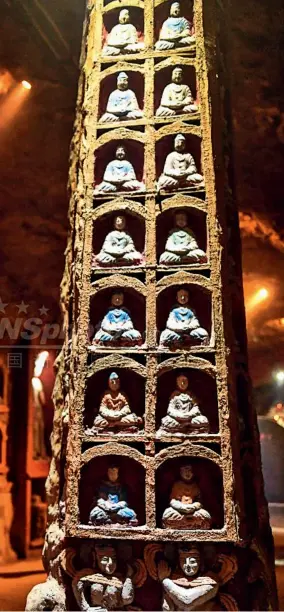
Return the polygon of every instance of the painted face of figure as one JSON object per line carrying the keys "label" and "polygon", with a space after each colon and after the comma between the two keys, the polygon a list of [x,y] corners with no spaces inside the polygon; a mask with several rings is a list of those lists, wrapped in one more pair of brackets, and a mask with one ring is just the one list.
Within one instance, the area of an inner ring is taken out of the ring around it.
{"label": "painted face of figure", "polygon": [[116,373],[112,373],[109,378],[108,381],[108,385],[110,390],[113,391],[118,391],[120,387],[120,381],[118,376]]}
{"label": "painted face of figure", "polygon": [[118,481],[119,475],[119,468],[116,466],[112,466],[108,468],[107,475],[110,482],[114,483]]}
{"label": "painted face of figure", "polygon": [[99,569],[105,574],[110,575],[114,574],[116,570],[117,566],[116,555],[114,551],[115,550],[109,549],[111,550],[105,552],[105,554],[101,551],[97,551],[97,561]]}
{"label": "painted face of figure", "polygon": [[178,388],[183,391],[185,391],[188,387],[188,380],[186,376],[184,375],[179,375],[176,380]]}
{"label": "painted face of figure", "polygon": [[116,150],[116,158],[120,160],[124,159],[126,157],[126,153],[124,148],[123,146],[119,146]]}
{"label": "painted face of figure", "polygon": [[188,303],[188,291],[184,289],[180,289],[177,293],[177,300],[180,305],[184,305]]}
{"label": "painted face of figure", "polygon": [[175,216],[175,222],[177,227],[181,228],[185,228],[187,225],[187,217],[185,213],[181,212],[182,213],[177,213]]}
{"label": "painted face of figure", "polygon": [[176,2],[171,5],[170,14],[173,17],[179,17],[180,15],[180,4],[177,2]]}
{"label": "painted face of figure", "polygon": [[127,73],[121,73],[118,75],[117,82],[117,86],[119,90],[127,90],[128,88],[128,78],[126,74]]}
{"label": "painted face of figure", "polygon": [[114,226],[116,230],[123,230],[125,227],[125,218],[122,216],[117,216],[114,221]]}
{"label": "painted face of figure", "polygon": [[177,135],[174,142],[174,147],[177,152],[181,152],[184,151],[185,147],[185,140],[184,136],[180,135]]}
{"label": "painted face of figure", "polygon": [[124,299],[123,300],[123,295],[121,292],[117,292],[112,295],[111,302],[112,306],[118,307],[122,306]]}
{"label": "painted face of figure", "polygon": [[172,73],[172,82],[178,84],[182,83],[183,77],[183,73],[181,68],[175,68]]}
{"label": "painted face of figure", "polygon": [[182,466],[180,470],[180,474],[183,480],[186,481],[191,481],[193,477],[193,473],[191,465],[184,465],[186,466]]}
{"label": "painted face of figure", "polygon": [[119,18],[119,22],[120,24],[124,24],[129,23],[130,18],[129,11],[126,9],[124,9],[120,11]]}
{"label": "painted face of figure", "polygon": [[188,554],[183,551],[179,551],[179,563],[181,568],[185,575],[189,577],[197,574],[199,570],[200,564],[199,555],[195,554],[196,553],[192,551],[188,551]]}

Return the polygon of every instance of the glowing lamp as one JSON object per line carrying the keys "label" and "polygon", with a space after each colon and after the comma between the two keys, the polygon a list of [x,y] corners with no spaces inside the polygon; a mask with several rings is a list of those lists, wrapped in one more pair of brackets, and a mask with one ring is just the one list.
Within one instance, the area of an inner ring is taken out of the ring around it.
{"label": "glowing lamp", "polygon": [[21,83],[24,88],[28,90],[29,90],[33,87],[32,86],[28,81],[24,80]]}
{"label": "glowing lamp", "polygon": [[280,385],[284,384],[284,372],[283,370],[279,370],[279,371],[275,373],[275,378],[278,384]]}
{"label": "glowing lamp", "polygon": [[259,301],[263,300],[267,298],[269,294],[268,290],[265,288],[261,288],[257,293],[256,295]]}

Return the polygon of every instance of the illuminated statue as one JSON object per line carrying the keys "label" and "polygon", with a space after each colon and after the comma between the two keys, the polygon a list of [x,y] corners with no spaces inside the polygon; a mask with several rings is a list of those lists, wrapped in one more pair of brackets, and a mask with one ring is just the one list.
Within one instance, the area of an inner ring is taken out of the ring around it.
{"label": "illuminated statue", "polygon": [[180,12],[180,2],[175,2],[171,5],[170,12],[170,16],[162,25],[158,41],[155,45],[155,49],[159,51],[163,51],[191,45],[195,42],[195,36],[191,34],[192,27],[189,21],[185,17],[181,17]]}
{"label": "illuminated statue", "polygon": [[191,90],[188,85],[183,84],[183,72],[181,67],[175,67],[172,72],[172,82],[165,87],[163,91],[160,105],[155,114],[160,117],[170,117],[185,113],[194,113],[198,111],[198,107],[194,102]]}
{"label": "illuminated statue", "polygon": [[141,265],[143,261],[143,255],[137,251],[136,251],[133,240],[129,233],[125,229],[125,217],[122,215],[117,215],[114,220],[114,229],[107,234],[100,252],[94,259],[94,264],[101,266],[110,266],[108,267],[126,265]]}
{"label": "illuminated statue", "polygon": [[94,420],[93,426],[90,431],[91,434],[95,431],[99,433],[110,432],[115,432],[119,433],[120,431],[132,433],[137,432],[142,423],[142,418],[137,416],[134,412],[132,412],[126,395],[120,391],[120,380],[118,375],[114,372],[112,372],[109,377],[108,384],[109,389],[103,393],[98,413]]}
{"label": "illuminated statue", "polygon": [[107,104],[106,111],[101,118],[99,122],[118,122],[119,120],[138,119],[143,118],[143,113],[139,108],[136,96],[132,90],[128,88],[128,75],[124,72],[118,73],[117,82],[117,89],[110,94]]}
{"label": "illuminated statue", "polygon": [[121,191],[145,191],[145,185],[137,180],[136,177],[135,171],[132,164],[126,160],[126,152],[124,146],[119,145],[116,150],[116,159],[108,163],[104,173],[103,180],[96,188],[94,194],[105,193],[111,193]]}
{"label": "illuminated statue", "polygon": [[90,513],[89,519],[89,523],[96,526],[101,525],[116,525],[120,524],[128,526],[136,526],[138,523],[136,513],[132,509],[128,507],[126,490],[124,490],[119,481],[119,469],[115,464],[107,469],[107,480],[102,482],[99,488],[96,498],[95,505]]}
{"label": "illuminated statue", "polygon": [[179,134],[175,137],[174,144],[175,151],[174,151],[167,155],[164,167],[163,172],[158,181],[157,186],[158,191],[163,190],[169,191],[194,186],[204,187],[204,177],[198,173],[193,156],[189,153],[185,153],[185,137],[181,134]]}
{"label": "illuminated statue", "polygon": [[158,435],[182,434],[187,435],[193,433],[207,433],[209,430],[209,422],[206,416],[202,415],[195,399],[188,391],[188,378],[182,374],[176,377],[177,389],[172,393],[168,407],[167,414],[162,420],[161,426],[158,432]]}
{"label": "illuminated statue", "polygon": [[191,465],[188,464],[180,468],[180,480],[174,483],[171,491],[169,507],[163,512],[162,523],[164,528],[189,529],[210,529],[211,523],[211,517],[208,511],[203,508],[201,501],[200,489],[195,480]]}
{"label": "illuminated statue", "polygon": [[187,227],[187,215],[183,212],[179,212],[175,214],[175,227],[170,232],[165,246],[165,250],[160,257],[159,264],[166,265],[172,265],[207,262],[207,257],[204,251],[200,249],[196,241],[196,239],[192,231]]}
{"label": "illuminated statue", "polygon": [[160,339],[160,348],[175,345],[183,346],[193,341],[202,344],[208,344],[208,333],[205,329],[201,327],[199,322],[194,312],[188,307],[188,291],[184,289],[180,289],[177,293],[177,300],[178,304],[171,310],[167,321],[166,328],[161,334]]}
{"label": "illuminated statue", "polygon": [[138,41],[138,35],[136,27],[130,23],[129,9],[122,9],[119,14],[119,23],[113,27],[107,37],[107,41],[103,48],[102,54],[105,56],[115,56],[121,54],[135,53],[144,50],[144,43]]}
{"label": "illuminated statue", "polygon": [[100,325],[100,328],[94,337],[93,344],[101,346],[119,346],[123,345],[132,346],[142,345],[142,338],[140,332],[134,329],[131,317],[127,309],[123,307],[124,297],[122,291],[117,291],[112,295],[111,302],[111,306],[108,312],[104,317]]}

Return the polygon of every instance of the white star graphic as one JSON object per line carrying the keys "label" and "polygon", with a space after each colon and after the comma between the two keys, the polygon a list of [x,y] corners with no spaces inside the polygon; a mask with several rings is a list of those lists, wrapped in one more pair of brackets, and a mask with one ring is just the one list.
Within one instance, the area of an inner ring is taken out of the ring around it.
{"label": "white star graphic", "polygon": [[49,310],[48,308],[47,308],[43,305],[40,309],[39,307],[39,311],[42,316],[46,316]]}
{"label": "white star graphic", "polygon": [[23,301],[22,299],[21,304],[16,305],[18,309],[18,314],[23,313],[27,314],[28,305],[23,302]]}
{"label": "white star graphic", "polygon": [[0,312],[5,313],[5,309],[8,305],[8,303],[3,303],[1,297],[0,298]]}

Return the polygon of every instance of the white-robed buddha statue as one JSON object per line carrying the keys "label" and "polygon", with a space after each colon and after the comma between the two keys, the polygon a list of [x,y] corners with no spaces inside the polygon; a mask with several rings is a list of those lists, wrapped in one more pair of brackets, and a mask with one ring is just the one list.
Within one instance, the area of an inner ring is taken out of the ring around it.
{"label": "white-robed buddha statue", "polygon": [[170,496],[170,503],[164,512],[162,518],[163,527],[167,528],[186,529],[210,529],[212,519],[209,512],[203,508],[201,501],[201,494],[200,489],[195,479],[191,464],[180,467],[180,480],[175,482],[172,488]]}
{"label": "white-robed buddha statue", "polygon": [[184,17],[180,15],[180,2],[174,2],[171,6],[170,11],[170,15],[163,24],[159,35],[159,39],[155,44],[155,49],[159,51],[170,50],[178,47],[191,46],[195,41],[195,37],[192,33],[192,24]]}
{"label": "white-robed buddha statue", "polygon": [[160,105],[156,112],[156,116],[161,117],[171,117],[185,113],[194,113],[198,111],[198,106],[194,101],[192,93],[189,86],[183,83],[183,72],[181,67],[175,67],[172,72],[172,82],[165,87],[162,94]]}
{"label": "white-robed buddha statue", "polygon": [[158,431],[158,436],[175,434],[182,435],[186,435],[194,433],[205,433],[209,432],[209,422],[206,416],[202,414],[196,400],[188,390],[188,378],[182,374],[177,377],[176,382],[177,388],[171,395],[166,415],[162,420],[160,429]]}
{"label": "white-robed buddha statue", "polygon": [[133,266],[134,265],[141,265],[143,261],[143,255],[136,250],[132,237],[125,229],[126,225],[125,217],[122,215],[117,215],[114,220],[114,229],[107,234],[101,249],[97,256],[94,255],[93,264],[98,266],[109,267],[125,265]]}
{"label": "white-robed buddha statue", "polygon": [[145,185],[137,180],[134,168],[130,162],[126,160],[126,152],[124,146],[121,145],[116,148],[116,159],[108,163],[104,173],[103,180],[95,189],[94,194],[96,195],[102,193],[111,193],[121,191],[145,191]]}
{"label": "white-robed buddha statue", "polygon": [[138,346],[142,344],[142,338],[140,332],[134,328],[130,314],[127,309],[123,307],[124,297],[122,291],[117,291],[112,295],[111,302],[111,306],[100,324],[99,330],[96,333],[92,342],[94,345],[103,346]]}
{"label": "white-robed buddha statue", "polygon": [[174,151],[167,155],[163,171],[158,180],[157,187],[158,191],[163,190],[169,191],[196,186],[204,189],[204,179],[202,175],[198,173],[193,156],[189,153],[185,152],[185,148],[186,140],[183,134],[179,134],[175,137],[174,144]]}
{"label": "white-robed buddha statue", "polygon": [[132,90],[128,88],[128,75],[124,72],[119,72],[117,79],[117,89],[110,94],[106,108],[106,112],[101,116],[100,122],[104,123],[109,122],[115,122],[133,119],[139,119],[143,117],[143,113],[139,108],[136,96]]}
{"label": "white-robed buddha statue", "polygon": [[160,257],[159,264],[167,266],[173,265],[195,263],[200,263],[207,262],[207,258],[206,253],[198,246],[194,233],[188,228],[187,219],[187,215],[183,212],[179,212],[175,214],[175,227],[170,232],[166,241],[165,250]]}
{"label": "white-robed buddha statue", "polygon": [[103,48],[102,53],[105,56],[115,56],[121,54],[137,53],[138,52],[144,50],[144,43],[138,41],[138,33],[136,27],[130,23],[130,15],[128,9],[122,9],[119,14],[119,23],[113,27],[107,37],[107,40]]}
{"label": "white-robed buddha statue", "polygon": [[188,300],[189,298],[188,291],[184,289],[180,289],[177,293],[177,304],[170,312],[167,321],[165,330],[161,332],[159,347],[161,348],[175,346],[185,346],[195,343],[204,345],[208,344],[209,336],[207,331],[201,327],[199,322],[195,314],[188,305]]}

